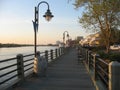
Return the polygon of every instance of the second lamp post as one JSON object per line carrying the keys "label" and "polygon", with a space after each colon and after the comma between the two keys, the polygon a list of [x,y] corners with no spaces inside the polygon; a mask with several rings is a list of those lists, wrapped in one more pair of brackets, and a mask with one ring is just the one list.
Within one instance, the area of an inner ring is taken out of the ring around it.
{"label": "second lamp post", "polygon": [[63,44],[65,44],[65,33],[67,33],[67,37],[69,42],[69,35],[68,31],[64,31],[63,36]]}

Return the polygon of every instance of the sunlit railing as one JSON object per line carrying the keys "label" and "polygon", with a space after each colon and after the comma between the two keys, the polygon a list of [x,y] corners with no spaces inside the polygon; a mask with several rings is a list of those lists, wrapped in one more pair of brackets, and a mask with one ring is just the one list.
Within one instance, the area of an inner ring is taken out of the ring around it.
{"label": "sunlit railing", "polygon": [[80,55],[82,55],[82,59],[83,61],[86,65],[89,71],[90,72],[93,79],[93,80],[98,81],[99,80],[106,89],[107,90],[108,90],[109,84],[108,86],[109,83],[109,79],[108,81],[109,75],[109,69],[108,71],[109,67],[109,63],[107,63],[99,57],[100,56],[94,53],[94,55],[91,51],[81,47],[78,47],[79,56]]}
{"label": "sunlit railing", "polygon": [[92,73],[93,71],[93,75],[95,80],[99,80],[104,84],[107,89],[108,87],[108,82],[109,84],[108,79],[108,74],[109,76],[108,71],[108,63],[107,63],[103,60],[100,58],[99,57],[97,54],[93,54],[89,52],[88,51],[89,56],[88,54],[89,58],[88,56],[89,59],[86,61],[88,61],[87,65],[89,66],[89,71],[90,69]]}

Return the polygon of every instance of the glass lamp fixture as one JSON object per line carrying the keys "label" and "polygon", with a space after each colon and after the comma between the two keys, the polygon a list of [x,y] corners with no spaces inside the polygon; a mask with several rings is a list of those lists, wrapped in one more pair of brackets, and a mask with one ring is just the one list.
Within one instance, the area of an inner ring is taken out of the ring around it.
{"label": "glass lamp fixture", "polygon": [[54,17],[50,11],[49,8],[46,13],[44,13],[46,14],[42,16],[45,17],[46,20],[49,21],[53,18],[51,17]]}

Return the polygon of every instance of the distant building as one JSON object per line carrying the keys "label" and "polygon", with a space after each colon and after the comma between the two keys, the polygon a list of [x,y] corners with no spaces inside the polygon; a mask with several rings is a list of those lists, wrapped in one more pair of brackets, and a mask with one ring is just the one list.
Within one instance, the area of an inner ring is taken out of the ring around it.
{"label": "distant building", "polygon": [[83,36],[77,36],[77,40],[78,42],[82,40],[83,38]]}
{"label": "distant building", "polygon": [[66,46],[64,44],[64,43],[59,43],[59,48]]}
{"label": "distant building", "polygon": [[85,45],[89,46],[87,45],[92,46],[99,46],[100,44],[99,40],[100,42],[100,32],[99,32],[95,34],[92,34],[88,36],[80,41],[79,40],[79,44],[83,45],[81,46],[87,46]]}
{"label": "distant building", "polygon": [[61,41],[56,41],[57,46],[58,45],[61,44]]}
{"label": "distant building", "polygon": [[100,33],[96,33],[96,35],[95,33],[89,42],[89,45],[92,46],[99,46],[100,44]]}
{"label": "distant building", "polygon": [[76,45],[76,40],[71,40],[70,42],[70,46],[73,47]]}

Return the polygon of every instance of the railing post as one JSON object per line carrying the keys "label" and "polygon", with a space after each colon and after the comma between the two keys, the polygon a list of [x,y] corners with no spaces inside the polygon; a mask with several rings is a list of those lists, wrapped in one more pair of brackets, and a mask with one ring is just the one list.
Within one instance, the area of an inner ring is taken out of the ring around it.
{"label": "railing post", "polygon": [[81,57],[82,58],[80,47],[77,47],[77,51],[78,63],[82,61]]}
{"label": "railing post", "polygon": [[85,55],[86,57],[86,50],[85,49],[81,47],[82,49],[82,55],[84,58],[85,59],[86,59]]}
{"label": "railing post", "polygon": [[59,48],[61,49],[61,56],[63,53],[63,47]]}
{"label": "railing post", "polygon": [[40,67],[39,63],[40,61],[39,60],[40,56],[40,52],[37,52],[37,54],[35,58],[34,59],[34,73],[35,75],[39,75],[40,71]]}
{"label": "railing post", "polygon": [[61,55],[60,52],[60,47],[58,50],[59,57]]}
{"label": "railing post", "polygon": [[45,57],[48,64],[48,51],[46,49],[45,53]]}
{"label": "railing post", "polygon": [[60,55],[62,55],[62,48],[60,48]]}
{"label": "railing post", "polygon": [[50,50],[51,60],[53,60],[53,50]]}
{"label": "railing post", "polygon": [[97,59],[95,59],[99,56],[96,54],[93,55],[94,68],[94,80],[97,80]]}
{"label": "railing post", "polygon": [[20,80],[21,81],[25,80],[24,79],[24,66],[23,62],[24,64],[23,59],[23,55],[22,54],[18,54],[17,57],[17,69],[18,77]]}
{"label": "railing post", "polygon": [[65,52],[65,50],[63,46],[62,48],[62,54],[66,53]]}
{"label": "railing post", "polygon": [[85,61],[85,51],[81,46],[80,48],[81,54]]}
{"label": "railing post", "polygon": [[109,86],[108,84],[109,88],[108,90],[120,90],[120,63],[116,61],[112,61],[109,65]]}
{"label": "railing post", "polygon": [[91,58],[91,53],[93,52],[89,51],[88,52],[88,68],[90,72],[90,68]]}
{"label": "railing post", "polygon": [[57,53],[58,55],[57,50],[56,48],[55,51],[56,59],[58,57]]}
{"label": "railing post", "polygon": [[62,48],[60,48],[60,55],[62,55]]}
{"label": "railing post", "polygon": [[86,50],[85,54],[85,58],[87,65],[88,63],[88,50]]}

